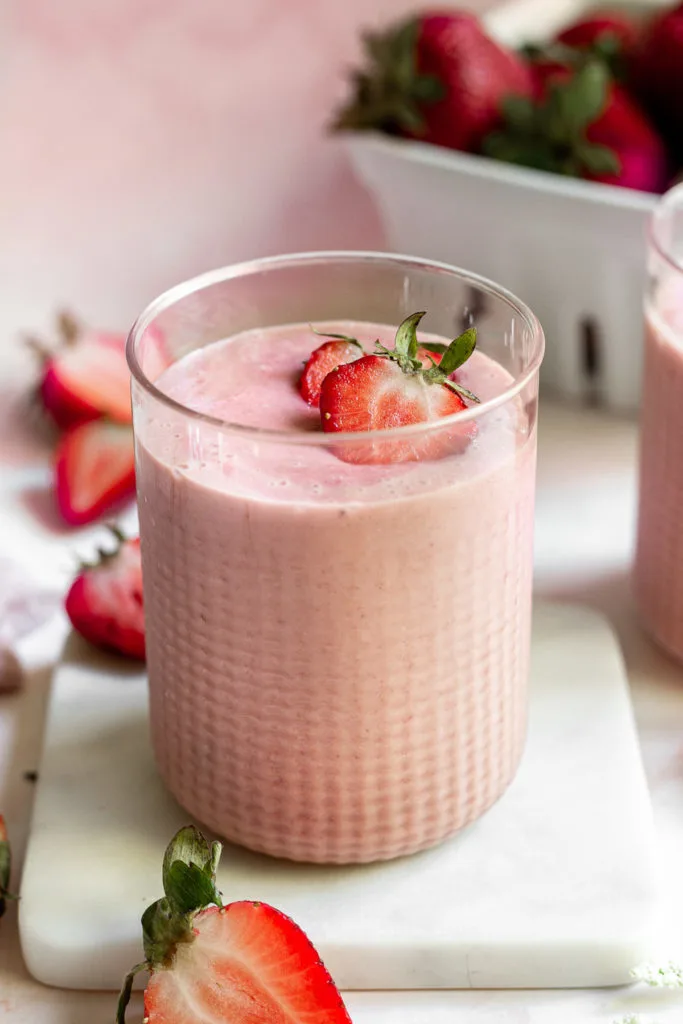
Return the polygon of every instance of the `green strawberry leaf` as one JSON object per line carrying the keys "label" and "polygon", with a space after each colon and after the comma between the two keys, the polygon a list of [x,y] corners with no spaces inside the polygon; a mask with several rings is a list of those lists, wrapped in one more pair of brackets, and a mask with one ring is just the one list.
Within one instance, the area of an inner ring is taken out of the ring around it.
{"label": "green strawberry leaf", "polygon": [[439,370],[444,376],[448,377],[457,369],[467,361],[475,350],[477,334],[476,328],[471,327],[450,343],[445,352],[439,365]]}
{"label": "green strawberry leaf", "polygon": [[162,898],[149,906],[142,915],[143,945],[146,961],[154,965],[166,965],[169,961],[178,942],[187,940],[192,933],[189,917],[179,915],[174,912],[166,898]]}
{"label": "green strawberry leaf", "polygon": [[532,129],[536,121],[536,107],[530,98],[520,96],[510,95],[504,98],[502,105],[502,110],[503,116],[507,124],[513,129],[525,131]]}
{"label": "green strawberry leaf", "polygon": [[441,354],[445,353],[448,347],[447,344],[435,342],[421,342],[419,347],[429,352]]}
{"label": "green strawberry leaf", "polygon": [[187,914],[213,904],[221,906],[222,902],[213,880],[204,868],[195,863],[187,864],[177,859],[169,867],[167,871],[167,886],[166,890],[168,901],[174,912],[178,914]]}
{"label": "green strawberry leaf", "polygon": [[554,105],[563,124],[570,138],[575,137],[596,120],[604,112],[611,75],[602,62],[593,60],[578,69],[570,80],[564,83],[558,83],[551,91]]}
{"label": "green strawberry leaf", "polygon": [[165,852],[162,868],[162,882],[164,891],[170,906],[176,913],[183,914],[211,903],[221,904],[220,896],[215,886],[217,865],[221,850],[221,844],[217,843],[209,844],[202,834],[193,826],[186,826],[179,831],[169,844]]}
{"label": "green strawberry leaf", "polygon": [[443,383],[461,397],[467,398],[474,403],[479,404],[481,400],[472,392],[457,382],[447,379]]}
{"label": "green strawberry leaf", "polygon": [[577,149],[577,156],[584,168],[594,175],[612,174],[617,175],[621,172],[621,162],[617,154],[607,146],[585,142]]}
{"label": "green strawberry leaf", "polygon": [[341,340],[355,345],[362,350],[362,347],[356,338],[342,334],[318,330],[313,325],[309,323],[309,326],[312,332],[318,336],[332,340]]}
{"label": "green strawberry leaf", "polygon": [[408,357],[408,359],[415,360],[417,356],[418,345],[417,332],[417,327],[424,316],[425,312],[417,312],[404,319],[398,328],[395,339],[395,352],[400,356]]}

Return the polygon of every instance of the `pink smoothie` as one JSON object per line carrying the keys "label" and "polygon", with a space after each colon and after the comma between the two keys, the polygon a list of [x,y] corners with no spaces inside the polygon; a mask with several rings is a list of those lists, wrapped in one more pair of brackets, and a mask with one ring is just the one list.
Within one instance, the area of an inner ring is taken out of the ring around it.
{"label": "pink smoothie", "polygon": [[[479,419],[476,440],[447,457],[390,465],[357,465],[341,460],[330,446],[310,444],[320,433],[319,411],[308,408],[295,387],[303,363],[318,342],[305,324],[249,332],[195,351],[167,370],[156,386],[185,407],[234,423],[299,433],[302,445],[200,423],[162,404],[136,419],[139,495],[154,749],[163,777],[174,796],[193,816],[225,838],[262,852],[298,860],[345,863],[390,858],[433,845],[477,818],[500,796],[516,772],[525,737],[530,620],[536,427],[519,400],[510,400]],[[512,380],[502,367],[477,351],[461,372],[460,380],[484,401],[503,393]],[[392,345],[395,328],[337,322],[326,329]]]}
{"label": "pink smoothie", "polygon": [[646,340],[643,397],[641,408],[641,445],[638,536],[635,572],[635,588],[642,621],[655,640],[675,656],[683,661],[683,530],[682,526],[683,490],[683,286],[675,279],[659,292],[657,309],[649,308],[646,317]]}

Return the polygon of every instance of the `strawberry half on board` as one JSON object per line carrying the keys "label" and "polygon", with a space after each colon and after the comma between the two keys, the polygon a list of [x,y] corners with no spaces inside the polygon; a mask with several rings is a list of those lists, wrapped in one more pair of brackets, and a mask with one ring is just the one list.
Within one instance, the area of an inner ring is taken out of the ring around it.
{"label": "strawberry half on board", "polygon": [[91,523],[135,496],[134,442],[132,427],[100,419],[76,426],[65,433],[59,441],[54,457],[54,486],[58,510],[65,523],[75,526]]}
{"label": "strawberry half on board", "polygon": [[[434,423],[468,409],[465,399],[477,403],[478,398],[454,379],[455,371],[468,360],[476,346],[476,329],[470,328],[447,346],[434,346],[434,356],[418,342],[417,327],[425,313],[418,312],[406,318],[397,330],[394,349],[389,349],[377,342],[375,353],[332,370],[323,380],[320,397],[321,426],[325,432],[356,432],[379,431],[406,426]],[[437,458],[464,450],[477,432],[476,424],[471,422],[461,425],[457,423],[400,440],[386,439],[373,443],[347,444],[335,448],[335,453],[345,461],[359,463],[393,463]]]}
{"label": "strawberry half on board", "polygon": [[65,429],[104,416],[121,423],[131,423],[130,378],[125,353],[126,335],[117,333],[84,329],[68,313],[62,313],[58,319],[59,347],[53,353],[38,340],[29,337],[28,342],[42,360],[42,376],[37,389],[43,406],[58,428]]}
{"label": "strawberry half on board", "polygon": [[222,845],[208,842],[197,829],[189,825],[178,832],[165,852],[162,873],[164,897],[152,904],[141,917],[145,960],[128,973],[119,999],[116,1022],[123,1024],[135,976],[143,970],[151,973],[144,994],[144,1024],[340,1024],[352,1024],[335,984],[303,930],[284,914],[263,902],[241,901],[224,905],[216,884],[216,872]]}
{"label": "strawberry half on board", "polygon": [[90,564],[83,564],[66,597],[65,609],[73,627],[80,635],[95,646],[141,660],[145,660],[145,638],[140,547],[139,538],[127,539],[117,527],[109,526],[115,542],[113,550],[99,549],[97,561]]}

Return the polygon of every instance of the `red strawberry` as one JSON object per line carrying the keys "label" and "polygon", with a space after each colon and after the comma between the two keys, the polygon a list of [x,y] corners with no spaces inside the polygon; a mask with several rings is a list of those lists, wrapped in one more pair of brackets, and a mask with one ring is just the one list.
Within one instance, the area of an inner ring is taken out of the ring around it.
{"label": "red strawberry", "polygon": [[306,402],[313,407],[318,407],[319,401],[321,384],[327,374],[338,366],[351,362],[363,356],[363,349],[357,340],[343,335],[325,334],[324,336],[330,339],[314,350],[305,365],[299,384],[300,393]]}
{"label": "red strawberry", "polygon": [[125,335],[110,332],[82,330],[68,314],[62,314],[58,320],[62,346],[55,352],[49,352],[39,341],[28,339],[44,360],[43,373],[39,386],[39,393],[43,406],[61,430],[105,415],[118,422],[131,423],[130,378],[125,356]]}
{"label": "red strawberry", "polygon": [[552,172],[650,192],[659,192],[665,188],[668,175],[667,156],[661,140],[643,113],[619,85],[615,84],[604,64],[594,59],[575,68],[549,61],[539,63],[534,69],[539,97],[535,102],[510,97],[504,104],[505,128],[489,136],[484,144],[484,153],[497,159]]}
{"label": "red strawberry", "polygon": [[13,898],[8,889],[11,867],[11,852],[4,818],[0,814],[0,917],[2,917],[6,908],[6,900]]}
{"label": "red strawberry", "polygon": [[[397,331],[395,348],[390,350],[378,344],[376,353],[336,368],[323,381],[320,398],[321,423],[325,432],[379,431],[392,428],[437,421],[467,409],[462,395],[476,401],[476,397],[451,379],[451,374],[469,358],[476,344],[476,330],[470,329],[453,342],[440,357],[440,366],[435,361],[426,368],[420,359],[416,328],[424,313],[417,313],[405,319]],[[336,452],[345,461],[361,463],[391,463],[433,458],[458,450],[473,437],[477,426],[471,423],[448,430],[444,429],[414,438],[384,440],[362,445],[345,445]]]}
{"label": "red strawberry", "polygon": [[500,123],[500,104],[507,95],[530,96],[532,88],[531,74],[524,61],[514,52],[503,47],[488,36],[479,20],[471,13],[460,11],[428,11],[392,27],[384,33],[364,35],[367,67],[353,74],[354,96],[338,116],[335,127],[339,129],[378,129],[394,134],[406,135],[453,149],[477,151],[484,137]]}
{"label": "red strawberry", "polygon": [[113,551],[100,550],[96,564],[85,565],[72,584],[66,598],[65,609],[74,629],[87,640],[96,646],[132,657],[145,660],[145,640],[142,595],[142,577],[139,538],[127,539],[115,528],[111,528],[117,543]]}
{"label": "red strawberry", "polygon": [[580,49],[590,49],[607,55],[618,52],[629,53],[635,46],[639,37],[639,31],[634,21],[625,14],[617,11],[594,11],[589,15],[569,25],[556,36],[557,41],[569,47]]}
{"label": "red strawberry", "polygon": [[220,843],[209,844],[195,827],[187,826],[176,835],[166,851],[163,869],[164,897],[149,907],[142,918],[145,959],[125,979],[117,1010],[117,1024],[123,1024],[135,974],[143,969],[151,973],[144,995],[144,1020],[148,1024],[248,1024],[351,1024],[346,1007],[329,974],[304,932],[284,914],[263,902],[240,901],[224,905],[216,885],[216,870],[221,850]]}
{"label": "red strawberry", "polygon": [[634,57],[632,67],[634,88],[679,160],[683,158],[683,2],[671,9],[666,9],[652,20]]}
{"label": "red strawberry", "polygon": [[592,143],[606,147],[615,153],[620,165],[618,171],[588,172],[587,176],[592,180],[648,192],[658,193],[665,190],[669,174],[667,156],[661,139],[644,114],[626,92],[614,84],[609,91],[608,101],[602,115],[586,129],[586,138]]}
{"label": "red strawberry", "polygon": [[81,525],[94,521],[135,494],[134,450],[132,429],[128,426],[112,423],[106,420],[96,420],[71,428],[60,440],[55,453],[55,489],[57,505],[62,518],[71,525]]}

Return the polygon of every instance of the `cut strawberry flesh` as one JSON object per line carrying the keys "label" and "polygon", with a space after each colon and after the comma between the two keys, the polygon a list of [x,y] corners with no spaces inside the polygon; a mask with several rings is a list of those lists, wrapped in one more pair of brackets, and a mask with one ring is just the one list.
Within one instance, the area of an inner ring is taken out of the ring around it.
{"label": "cut strawberry flesh", "polygon": [[74,428],[64,435],[57,449],[55,465],[55,488],[58,508],[65,521],[73,525],[81,525],[92,521],[134,495],[135,483],[133,435],[130,427],[98,419]]}
{"label": "cut strawberry flesh", "polygon": [[311,355],[306,364],[299,383],[300,392],[305,401],[313,407],[318,407],[322,382],[327,375],[338,366],[343,365],[358,359],[363,355],[362,349],[354,342],[339,340],[329,340],[317,348]]}
{"label": "cut strawberry flesh", "polygon": [[[130,377],[125,356],[125,339],[122,335],[99,333],[85,336],[72,345],[65,347],[50,362],[47,373],[54,378],[52,389],[57,383],[63,392],[62,399],[70,397],[75,406],[80,405],[85,413],[90,409],[93,416],[106,416],[118,422],[127,423],[131,422]],[[43,384],[44,399],[49,409],[50,399]]]}
{"label": "cut strawberry flesh", "polygon": [[[357,361],[339,368],[326,377],[321,390],[320,406],[322,427],[325,432],[347,432],[378,431],[423,423],[436,423],[441,419],[463,411],[467,408],[463,399],[446,385],[425,383],[419,376],[408,376],[393,362],[381,356],[367,356]],[[422,437],[391,440],[378,438],[377,442],[339,446],[334,452],[345,461],[360,463],[392,463],[440,457],[463,449],[477,432],[476,424],[468,423],[436,430]]]}
{"label": "cut strawberry flesh", "polygon": [[340,995],[316,951],[302,930],[282,913],[265,904],[240,901],[221,908],[211,907],[198,913],[194,921],[195,941],[179,944],[171,969],[161,969],[154,972],[145,990],[144,1014],[149,1024],[194,1024],[198,1021],[237,1024],[350,1024],[350,1019]]}

